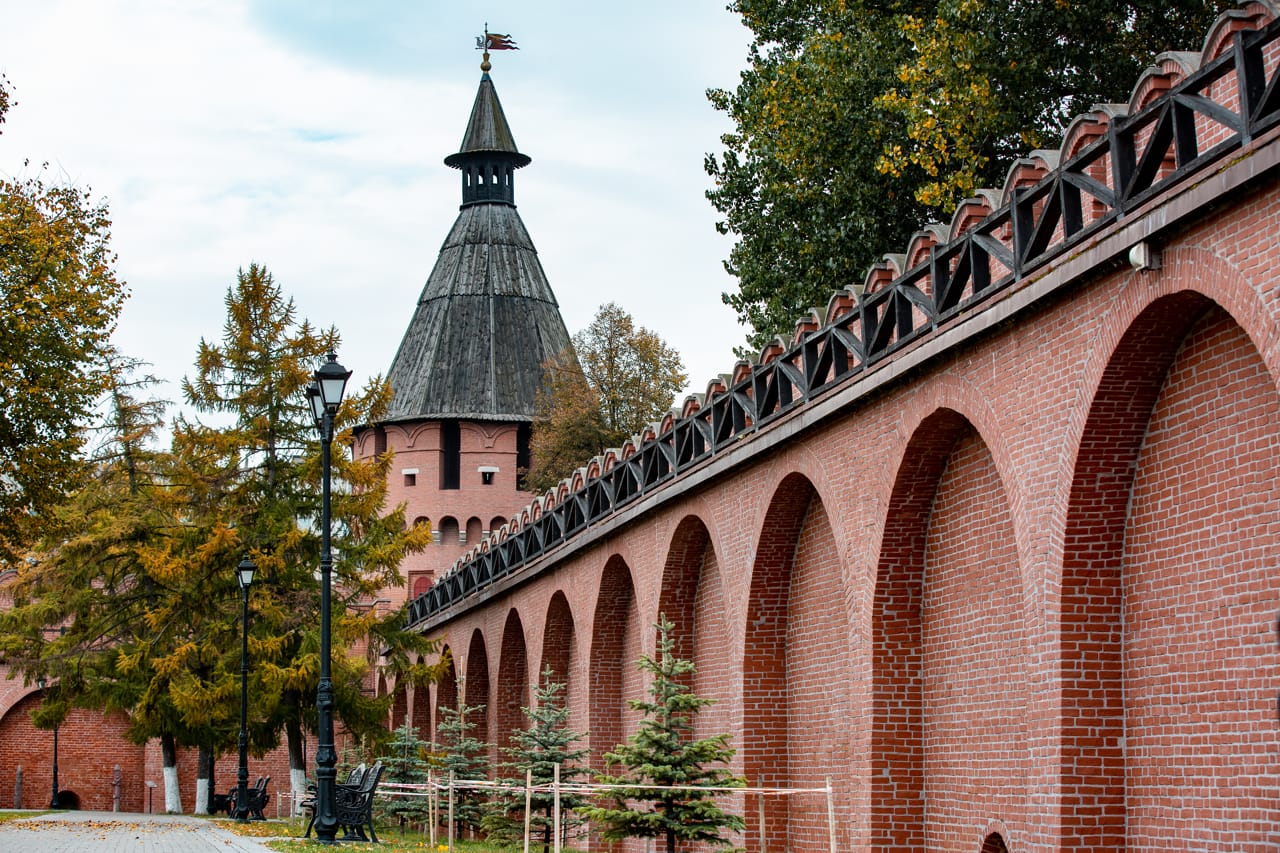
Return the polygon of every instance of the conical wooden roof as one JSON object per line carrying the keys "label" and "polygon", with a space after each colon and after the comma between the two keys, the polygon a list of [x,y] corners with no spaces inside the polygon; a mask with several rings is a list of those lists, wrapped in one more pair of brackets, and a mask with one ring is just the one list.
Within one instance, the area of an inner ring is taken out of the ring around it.
{"label": "conical wooden roof", "polygon": [[[513,203],[512,171],[531,162],[517,148],[488,73],[482,79],[461,150],[444,161],[463,170],[463,208],[443,245],[388,374],[394,396],[386,421],[446,419],[530,421],[542,379],[542,362],[569,346],[569,337],[553,293],[526,228]],[[492,187],[494,175],[504,179],[499,192],[477,192]]]}
{"label": "conical wooden roof", "polygon": [[444,160],[447,165],[461,167],[468,154],[500,152],[511,155],[517,169],[529,164],[532,159],[518,151],[514,138],[489,74],[484,72],[459,151]]}

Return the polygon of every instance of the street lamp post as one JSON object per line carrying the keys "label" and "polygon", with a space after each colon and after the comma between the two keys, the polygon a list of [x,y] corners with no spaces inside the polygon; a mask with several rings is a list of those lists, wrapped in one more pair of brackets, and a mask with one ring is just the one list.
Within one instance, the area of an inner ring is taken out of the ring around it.
{"label": "street lamp post", "polygon": [[237,782],[237,795],[234,818],[240,822],[247,822],[249,818],[248,771],[247,753],[248,747],[247,718],[247,704],[248,650],[247,639],[249,627],[248,602],[250,589],[256,569],[255,563],[246,556],[237,566],[237,577],[242,594],[241,698],[239,741],[239,758]]}
{"label": "street lamp post", "polygon": [[327,361],[314,373],[314,381],[308,386],[307,395],[322,443],[321,625],[320,668],[317,696],[318,724],[318,741],[316,759],[317,796],[314,827],[320,844],[335,844],[338,826],[335,811],[336,756],[333,717],[334,695],[331,674],[331,577],[332,570],[330,493],[331,489],[331,448],[334,432],[334,420],[339,408],[350,372],[337,362],[335,353],[330,352]]}
{"label": "street lamp post", "polygon": [[[56,722],[53,727],[52,783],[52,793],[50,809],[61,809],[58,777],[58,747],[59,727]],[[47,683],[43,677],[37,681],[43,699],[45,695]]]}

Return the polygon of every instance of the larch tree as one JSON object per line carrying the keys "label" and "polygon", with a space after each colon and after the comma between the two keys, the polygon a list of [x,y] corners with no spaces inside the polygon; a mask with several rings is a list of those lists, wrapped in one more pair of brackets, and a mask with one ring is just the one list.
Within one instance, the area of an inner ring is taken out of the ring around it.
{"label": "larch tree", "polygon": [[[216,548],[192,557],[189,553],[193,535],[182,497],[170,488],[170,457],[153,446],[162,423],[163,403],[144,396],[153,379],[135,374],[137,365],[117,356],[110,357],[105,415],[82,484],[67,500],[50,511],[44,540],[32,550],[11,586],[15,606],[0,618],[1,647],[7,661],[29,681],[42,678],[51,684],[37,722],[57,724],[72,706],[128,713],[127,737],[138,743],[159,738],[166,761],[166,811],[181,811],[173,769],[178,744],[205,742],[220,719],[184,717],[171,690],[194,670],[214,668],[234,626],[222,602]],[[225,529],[220,534],[228,551],[234,546]]]}
{"label": "larch tree", "polygon": [[607,448],[616,447],[666,413],[687,381],[680,355],[653,331],[636,324],[633,317],[614,302],[600,306],[591,324],[573,336],[571,349],[544,363],[546,379],[537,399],[531,450],[531,467],[525,482],[531,491],[544,491]]}
{"label": "larch tree", "polygon": [[[258,750],[275,745],[283,732],[288,745],[293,789],[300,794],[305,787],[304,729],[316,727],[315,694],[319,670],[319,586],[315,579],[320,547],[320,445],[303,391],[319,361],[339,344],[335,330],[319,331],[296,317],[296,310],[264,267],[253,263],[227,292],[227,319],[220,342],[200,341],[195,374],[183,382],[185,401],[213,420],[212,425],[180,417],[174,427],[174,454],[181,464],[174,483],[192,497],[191,510],[208,530],[232,529],[241,550],[253,558],[259,569],[252,591],[253,617],[250,645],[260,686],[253,743]],[[403,613],[379,614],[375,608],[352,607],[384,587],[403,582],[397,568],[405,555],[423,549],[430,540],[429,528],[405,525],[403,507],[386,508],[386,481],[391,455],[358,461],[339,451],[334,453],[333,527],[334,531],[333,673],[337,717],[356,735],[382,736],[388,700],[365,697],[360,686],[370,663],[342,652],[360,639],[388,650],[387,666],[401,669],[406,680],[423,681],[432,673],[410,661],[433,650],[432,642],[403,628]],[[337,418],[336,448],[350,445],[352,426],[376,420],[386,410],[391,390],[377,377],[356,393],[348,393]],[[223,700],[221,684],[195,685],[184,698],[190,708],[212,707]],[[195,549],[217,548],[216,536]]]}
{"label": "larch tree", "polygon": [[1228,0],[1035,0],[1015,3],[996,0],[928,0],[921,2],[845,0],[737,0],[730,5],[754,35],[737,89],[708,91],[712,106],[726,113],[735,127],[722,137],[723,150],[706,156],[705,168],[715,183],[706,195],[721,216],[716,229],[735,238],[725,266],[739,283],[722,297],[752,330],[739,355],[752,356],[775,335],[790,336],[797,318],[808,308],[825,306],[833,291],[861,283],[870,265],[887,252],[901,251],[912,233],[931,217],[945,216],[978,186],[999,186],[1013,159],[1034,149],[1056,145],[1070,118],[1095,103],[1126,100],[1142,68],[1163,49],[1197,49],[1216,13],[1234,4]]}

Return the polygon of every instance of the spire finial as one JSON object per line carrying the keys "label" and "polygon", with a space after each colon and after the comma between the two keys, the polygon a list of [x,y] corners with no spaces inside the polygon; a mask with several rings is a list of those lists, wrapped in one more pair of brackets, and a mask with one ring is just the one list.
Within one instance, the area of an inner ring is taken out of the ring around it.
{"label": "spire finial", "polygon": [[487,73],[491,70],[490,55],[489,50],[515,50],[519,49],[509,34],[489,33],[486,21],[484,35],[476,38],[476,48],[483,51],[481,67],[482,72]]}

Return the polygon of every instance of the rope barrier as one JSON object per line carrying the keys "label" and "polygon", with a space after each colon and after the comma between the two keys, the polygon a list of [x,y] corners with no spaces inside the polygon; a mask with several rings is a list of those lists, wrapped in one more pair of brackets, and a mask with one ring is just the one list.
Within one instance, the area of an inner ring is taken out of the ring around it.
{"label": "rope barrier", "polygon": [[448,794],[448,850],[452,853],[455,835],[454,802],[456,790],[523,791],[525,796],[525,844],[529,844],[531,800],[533,793],[548,793],[554,796],[554,835],[556,853],[560,848],[560,796],[566,793],[593,796],[607,795],[610,791],[635,793],[630,796],[623,794],[623,799],[641,799],[656,791],[677,791],[715,794],[752,795],[759,798],[757,817],[762,850],[767,846],[765,798],[805,794],[821,794],[825,796],[828,827],[831,853],[837,853],[837,836],[834,807],[834,790],[829,776],[825,786],[816,788],[798,788],[637,784],[563,783],[559,781],[560,765],[555,766],[555,778],[551,784],[534,785],[529,771],[524,784],[511,780],[458,780],[450,774],[447,782],[438,780],[430,773],[426,784],[381,782],[375,794],[385,798],[427,798],[431,824],[431,843],[435,845],[435,824],[439,823],[438,804],[440,794]]}

